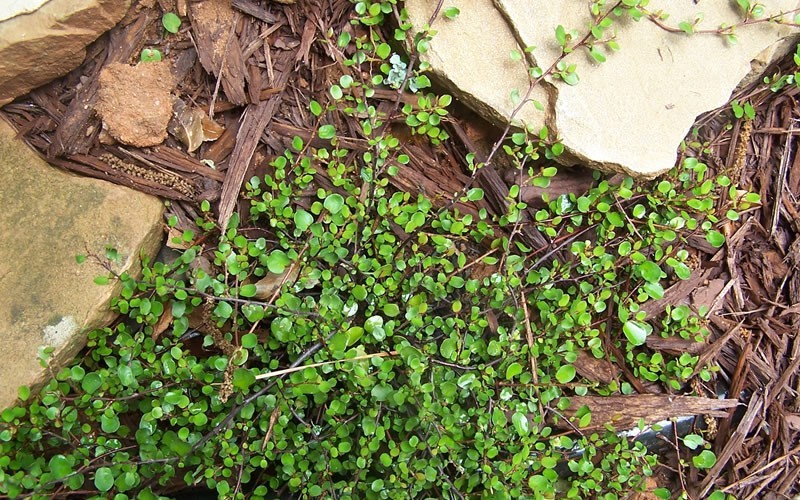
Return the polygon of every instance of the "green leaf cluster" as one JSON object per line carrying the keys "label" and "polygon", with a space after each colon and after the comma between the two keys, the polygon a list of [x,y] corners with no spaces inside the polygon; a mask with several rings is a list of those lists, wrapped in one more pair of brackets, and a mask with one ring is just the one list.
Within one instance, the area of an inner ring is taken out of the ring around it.
{"label": "green leaf cluster", "polygon": [[[143,277],[112,276],[122,287],[112,305],[125,319],[112,327],[93,331],[81,358],[61,370],[36,395],[21,389],[19,405],[0,413],[0,492],[11,497],[85,491],[116,498],[154,498],[176,483],[204,486],[225,498],[269,498],[279,491],[306,497],[403,498],[422,496],[573,497],[620,497],[643,487],[657,460],[639,442],[619,434],[609,423],[593,421],[590,407],[575,407],[572,396],[630,394],[629,383],[587,381],[575,367],[580,354],[603,358],[619,352],[635,376],[677,392],[696,374],[710,381],[714,368],[698,366],[698,357],[670,355],[647,347],[653,335],[701,340],[707,335],[704,317],[683,306],[669,308],[660,318],[646,317],[645,304],[663,297],[666,289],[696,271],[685,242],[698,236],[715,246],[722,246],[720,204],[729,220],[759,199],[736,191],[727,178],[707,179],[707,167],[694,157],[657,183],[636,183],[629,177],[613,183],[599,174],[587,193],[545,197],[537,210],[522,198],[524,185],[511,186],[504,215],[494,217],[483,207],[460,211],[451,204],[396,190],[391,182],[413,160],[372,99],[375,86],[397,84],[384,79],[398,65],[387,42],[370,32],[354,38],[344,33],[330,43],[349,49],[345,67],[367,68],[376,77],[363,81],[345,74],[329,90],[329,103],[310,102],[309,110],[319,121],[315,146],[296,136],[263,174],[245,183],[245,207],[223,230],[216,228],[206,201],[193,227],[182,228],[173,217],[174,243],[186,249],[172,262],[143,262]],[[510,165],[529,174],[533,186],[546,187],[558,171],[553,165],[530,169],[531,159],[550,161],[563,153],[563,146],[545,129],[513,132],[500,150]],[[407,131],[435,144],[448,138],[443,123],[452,97],[423,93],[401,110]],[[332,116],[338,112],[354,117],[367,147],[356,151],[344,147]],[[372,27],[395,10],[394,1],[354,1],[359,23]],[[545,236],[549,246],[538,249],[521,235],[526,224]],[[466,204],[483,200],[484,190],[471,186],[455,197]],[[704,449],[691,460],[698,469],[710,468],[716,459]],[[482,167],[470,154],[465,160],[474,173]],[[699,439],[686,437],[685,446],[701,446]],[[625,2],[635,10],[642,2]]]}

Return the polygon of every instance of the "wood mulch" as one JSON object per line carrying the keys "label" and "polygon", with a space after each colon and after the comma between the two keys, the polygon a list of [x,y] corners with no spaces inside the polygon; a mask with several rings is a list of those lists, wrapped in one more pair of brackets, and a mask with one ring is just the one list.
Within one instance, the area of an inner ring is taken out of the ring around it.
{"label": "wood mulch", "polygon": [[[311,99],[328,105],[328,88],[346,73],[364,79],[342,63],[345,57],[335,43],[338,33],[365,34],[359,26],[351,24],[352,4],[347,0],[307,0],[293,4],[244,0],[216,0],[187,4],[187,0],[140,0],[118,26],[91,46],[85,63],[73,72],[0,109],[0,113],[17,127],[20,135],[53,164],[78,174],[104,179],[172,201],[168,214],[178,216],[180,229],[193,229],[200,199],[211,201],[222,224],[237,209],[244,180],[265,173],[271,160],[289,148],[295,135],[314,146],[326,145],[315,133],[321,122],[307,110]],[[651,338],[647,345],[655,351],[697,353],[704,363],[718,363],[721,368],[718,378],[729,400],[716,400],[719,388],[694,384],[695,398],[658,394],[618,367],[641,395],[591,401],[595,421],[623,416],[623,422],[699,414],[697,426],[712,427],[717,463],[706,475],[681,478],[697,499],[717,488],[741,498],[788,497],[800,493],[800,340],[797,335],[800,318],[800,155],[796,155],[799,130],[796,86],[788,86],[777,93],[757,83],[734,96],[753,103],[757,112],[753,121],[730,120],[729,105],[699,118],[695,141],[706,144],[707,152],[695,151],[716,173],[725,173],[742,187],[759,192],[764,204],[749,211],[742,221],[725,226],[729,243],[718,251],[699,238],[691,242],[700,264],[690,279],[676,283],[662,299],[644,306],[650,316],[663,312],[667,304],[685,303],[711,308],[712,339],[708,344]],[[170,63],[176,84],[174,95],[215,122],[207,127],[222,132],[189,154],[174,129],[163,144],[146,149],[123,146],[109,141],[95,112],[101,70],[112,63],[135,63],[144,47],[158,47]],[[434,148],[393,127],[411,161],[391,182],[396,189],[425,194],[441,207],[469,181],[463,158],[468,151],[484,152],[499,132],[466,110],[458,110],[445,122],[451,139]],[[485,208],[496,214],[504,212],[509,179],[500,167],[485,169],[476,180],[488,196],[478,204],[455,203],[463,213]],[[338,129],[342,145],[357,154],[369,148],[352,116],[333,112],[324,118]],[[584,191],[592,181],[589,172],[579,169],[561,171],[549,189],[550,194]],[[373,99],[379,111],[390,115],[390,126],[402,123],[397,105],[417,99],[390,89],[377,91]],[[178,12],[185,21],[178,34],[165,36],[160,20],[163,11]],[[608,367],[595,366],[589,358],[576,362],[580,375],[602,381]],[[537,249],[553,246],[549,240],[526,225],[524,239]],[[531,187],[525,194],[534,203],[542,193]],[[325,172],[320,171],[319,182],[331,190]],[[794,64],[788,59],[781,69],[791,73]]]}

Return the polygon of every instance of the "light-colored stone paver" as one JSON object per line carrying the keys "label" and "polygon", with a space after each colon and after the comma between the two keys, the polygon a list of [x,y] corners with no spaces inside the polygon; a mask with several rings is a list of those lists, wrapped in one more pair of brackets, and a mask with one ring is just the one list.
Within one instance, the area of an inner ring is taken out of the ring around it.
{"label": "light-colored stone paver", "polygon": [[28,14],[34,12],[49,0],[17,0],[0,3],[0,22],[17,16],[23,14]]}
{"label": "light-colored stone paver", "polygon": [[86,55],[85,47],[122,20],[130,5],[130,0],[0,0],[0,106],[29,91],[67,73],[82,63]]}
{"label": "light-colored stone paver", "polygon": [[[580,82],[576,87],[552,80],[531,97],[542,102],[545,111],[538,111],[529,104],[515,117],[537,129],[545,124],[563,140],[567,153],[561,161],[650,178],[669,169],[675,164],[678,147],[698,115],[723,105],[743,78],[793,48],[798,29],[769,22],[737,28],[738,43],[733,46],[717,35],[686,35],[666,32],[644,17],[638,23],[626,18],[616,19],[612,29],[621,48],[618,52],[606,52],[607,62],[597,65],[583,49],[570,54],[565,61],[577,64]],[[592,21],[588,1],[572,0],[557,2],[542,0],[447,0],[442,10],[452,5],[458,7],[462,13],[453,21],[440,16],[433,25],[436,31],[428,58],[435,74],[472,108],[495,122],[507,122],[513,106],[509,97],[514,89],[523,96],[529,82],[522,62],[511,63],[510,51],[533,45],[532,61],[545,69],[561,54],[555,38],[555,28],[560,24],[583,35]],[[672,26],[703,13],[700,29],[715,29],[723,23],[730,25],[741,19],[735,3],[727,0],[680,1],[652,0],[646,7],[653,12],[662,10],[671,14],[665,23]],[[426,24],[436,4],[425,0],[406,1],[412,23],[418,28]],[[776,0],[766,3],[768,15],[800,7],[798,0]]]}
{"label": "light-colored stone paver", "polygon": [[108,306],[118,287],[95,285],[93,279],[105,271],[91,262],[77,264],[75,256],[89,252],[104,255],[107,245],[116,248],[120,255],[120,262],[114,266],[117,272],[138,270],[140,251],[152,257],[158,250],[162,235],[163,204],[156,198],[103,181],[75,176],[49,166],[22,142],[14,138],[14,130],[0,118],[0,234],[4,235],[0,241],[0,410],[14,403],[19,386],[42,383],[50,373],[41,367],[37,356],[41,347],[55,347],[51,362],[55,369],[72,359],[85,343],[88,330],[107,324],[114,316]]}
{"label": "light-colored stone paver", "polygon": [[[514,91],[523,96],[529,84],[526,65],[522,60],[515,61],[510,57],[511,51],[520,49],[512,29],[490,0],[445,0],[442,11],[448,7],[458,6],[460,13],[456,19],[451,20],[440,16],[434,21],[433,28],[436,32],[430,45],[430,50],[424,57],[431,65],[431,70],[437,79],[449,87],[458,98],[480,114],[496,123],[505,123],[517,104],[511,95]],[[424,0],[410,0],[405,2],[410,19],[418,28],[427,23],[437,3]],[[525,106],[516,118],[529,123],[543,123],[544,115],[532,106]],[[547,84],[535,89],[531,98],[544,103],[549,103],[548,92],[553,93],[553,87]]]}

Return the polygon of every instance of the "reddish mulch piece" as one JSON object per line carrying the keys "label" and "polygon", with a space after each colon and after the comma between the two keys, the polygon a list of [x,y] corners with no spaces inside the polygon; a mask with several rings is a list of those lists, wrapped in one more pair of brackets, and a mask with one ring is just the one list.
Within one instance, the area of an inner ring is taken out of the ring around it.
{"label": "reddish mulch piece", "polygon": [[[184,25],[178,34],[165,36],[159,7],[134,6],[119,26],[93,44],[82,67],[1,109],[0,113],[17,127],[19,135],[57,166],[86,175],[105,179],[174,201],[170,214],[178,216],[180,229],[193,229],[199,201],[210,200],[223,224],[237,208],[244,180],[267,171],[269,162],[288,148],[296,135],[312,148],[328,145],[316,133],[321,121],[307,111],[312,98],[326,107],[329,87],[347,72],[357,81],[365,77],[349,68],[330,33],[364,34],[361,27],[350,24],[352,5],[348,0],[308,0],[292,5],[248,0],[158,1],[160,7],[183,15]],[[765,85],[754,85],[734,97],[752,102],[757,112],[754,121],[732,120],[727,106],[701,117],[693,141],[703,145],[685,153],[705,160],[713,173],[724,173],[744,188],[759,192],[764,203],[727,227],[729,244],[718,252],[701,238],[690,240],[700,265],[689,280],[676,283],[661,300],[643,306],[652,317],[663,312],[667,304],[686,303],[693,307],[709,306],[713,337],[707,345],[676,339],[648,339],[648,347],[657,351],[699,354],[702,365],[718,363],[730,400],[717,400],[716,388],[694,384],[695,397],[658,395],[633,377],[625,366],[585,358],[576,365],[581,375],[602,380],[625,376],[641,394],[630,398],[585,398],[580,402],[594,408],[595,419],[631,425],[641,418],[650,419],[682,414],[703,415],[714,440],[718,463],[703,477],[680,478],[694,496],[701,497],[716,488],[742,498],[789,497],[800,492],[800,340],[797,335],[800,318],[800,156],[797,151],[799,129],[796,85],[772,93]],[[115,64],[135,64],[145,48],[160,48],[176,83],[173,95],[208,114],[210,129],[225,131],[190,154],[173,134],[163,144],[148,149],[106,144],[96,112],[101,70]],[[396,189],[427,195],[438,206],[446,205],[470,180],[463,158],[466,152],[476,152],[479,162],[499,132],[463,109],[445,122],[452,138],[435,148],[397,131],[411,160],[391,181]],[[498,162],[474,179],[487,195],[482,202],[454,205],[459,211],[474,213],[482,207],[497,215],[505,211],[508,186],[518,180]],[[340,144],[357,155],[370,147],[353,117],[333,112],[323,118],[340,132]],[[379,111],[389,114],[387,127],[403,121],[397,106],[416,102],[416,97],[391,90],[378,90],[373,98]],[[573,170],[558,174],[547,193],[584,192],[592,183],[589,171]],[[558,246],[526,224],[520,237],[549,258],[560,258]],[[535,206],[542,193],[529,186],[524,195]],[[317,180],[331,190],[323,168]],[[785,61],[783,72],[792,73],[792,61]],[[737,398],[746,408],[733,408]]]}

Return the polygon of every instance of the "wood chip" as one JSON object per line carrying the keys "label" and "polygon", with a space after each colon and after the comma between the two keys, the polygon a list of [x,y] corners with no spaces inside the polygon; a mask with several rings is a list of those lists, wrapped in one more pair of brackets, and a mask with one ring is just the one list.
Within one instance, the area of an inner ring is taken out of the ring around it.
{"label": "wood chip", "polygon": [[[701,397],[657,395],[633,395],[631,396],[574,396],[569,398],[571,405],[563,414],[568,417],[574,417],[577,411],[584,406],[588,406],[592,413],[591,426],[595,428],[610,424],[618,430],[623,430],[637,426],[641,420],[647,425],[674,417],[702,415],[708,415],[716,417],[726,417],[729,409],[735,408],[738,404],[737,400],[705,398]],[[559,428],[569,428],[564,422],[557,424]]]}

